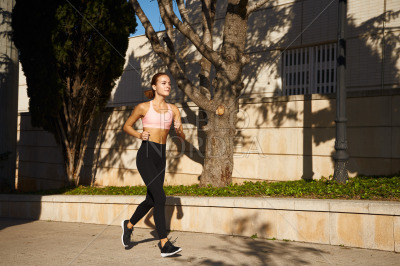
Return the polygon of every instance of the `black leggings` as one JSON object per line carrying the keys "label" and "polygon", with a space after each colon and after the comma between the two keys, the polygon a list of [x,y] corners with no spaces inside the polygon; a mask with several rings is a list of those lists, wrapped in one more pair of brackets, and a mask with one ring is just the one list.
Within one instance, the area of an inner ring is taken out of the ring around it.
{"label": "black leggings", "polygon": [[143,180],[147,187],[147,192],[145,200],[139,204],[136,210],[129,221],[134,225],[145,216],[152,207],[154,207],[154,219],[158,235],[160,239],[166,238],[165,206],[166,198],[163,188],[166,162],[165,151],[166,145],[157,143],[150,141],[143,141],[138,151],[136,159],[137,168]]}

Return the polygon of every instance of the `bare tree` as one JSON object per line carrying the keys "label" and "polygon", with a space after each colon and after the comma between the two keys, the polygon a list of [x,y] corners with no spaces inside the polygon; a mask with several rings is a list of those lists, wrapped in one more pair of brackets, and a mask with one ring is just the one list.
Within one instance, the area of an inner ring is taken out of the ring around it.
{"label": "bare tree", "polygon": [[[239,105],[238,101],[244,87],[242,80],[242,68],[249,63],[249,57],[245,52],[248,18],[255,11],[266,4],[268,0],[251,1],[245,0],[227,0],[222,37],[223,43],[217,51],[213,46],[213,30],[215,19],[217,0],[201,0],[202,35],[198,34],[189,20],[188,13],[183,0],[175,0],[182,20],[174,13],[172,0],[157,0],[161,17],[166,29],[162,42],[156,33],[137,0],[130,0],[136,14],[145,28],[145,33],[151,44],[152,48],[162,60],[174,78],[178,86],[195,104],[206,112],[208,121],[203,129],[206,135],[206,146],[203,170],[200,180],[201,185],[225,186],[231,183],[233,167],[234,138],[236,131],[237,114],[239,110]],[[180,59],[175,49],[173,39],[173,27],[188,40],[193,44],[202,57],[198,63],[202,66],[199,74],[200,84],[196,87],[186,75]],[[210,72],[213,66],[215,70],[215,78],[211,81]]]}

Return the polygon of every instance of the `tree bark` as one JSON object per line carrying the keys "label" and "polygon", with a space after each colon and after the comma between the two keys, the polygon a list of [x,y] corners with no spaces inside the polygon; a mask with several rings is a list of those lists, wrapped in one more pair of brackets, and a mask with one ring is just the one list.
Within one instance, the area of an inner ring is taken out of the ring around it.
{"label": "tree bark", "polygon": [[[208,112],[208,124],[203,129],[206,134],[206,145],[203,171],[200,178],[200,186],[206,186],[210,184],[217,187],[222,187],[228,185],[232,182],[233,162],[234,145],[233,141],[235,134],[235,130],[236,116],[235,112],[229,111],[222,114]],[[237,103],[232,109],[237,108]]]}
{"label": "tree bark", "polygon": [[243,88],[241,80],[243,64],[241,60],[244,51],[247,29],[247,20],[246,9],[247,1],[228,1],[228,6],[226,15],[223,35],[222,56],[224,62],[223,67],[217,70],[216,79],[214,83],[216,86],[214,100],[219,103],[217,112],[208,112],[208,124],[206,128],[206,146],[205,161],[202,174],[200,180],[202,186],[209,184],[219,187],[229,185],[232,181],[234,147],[233,142],[236,130],[237,115],[239,108],[238,104],[240,92]]}

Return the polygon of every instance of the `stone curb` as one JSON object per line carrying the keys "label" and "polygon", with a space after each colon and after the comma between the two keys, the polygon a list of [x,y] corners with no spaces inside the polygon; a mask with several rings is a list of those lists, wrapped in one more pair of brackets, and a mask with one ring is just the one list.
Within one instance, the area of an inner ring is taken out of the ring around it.
{"label": "stone curb", "polygon": [[[203,197],[181,196],[167,196],[167,200],[166,205],[173,206],[180,205],[187,206],[233,208],[284,210],[301,211],[327,212],[367,214],[400,216],[400,202],[386,201],[352,200],[311,199],[287,198],[267,198],[245,197]],[[71,203],[85,203],[118,204],[132,204],[136,205],[144,200],[144,196],[140,195],[127,196],[115,195],[52,195],[48,196],[3,194],[0,197],[0,202],[48,202]]]}

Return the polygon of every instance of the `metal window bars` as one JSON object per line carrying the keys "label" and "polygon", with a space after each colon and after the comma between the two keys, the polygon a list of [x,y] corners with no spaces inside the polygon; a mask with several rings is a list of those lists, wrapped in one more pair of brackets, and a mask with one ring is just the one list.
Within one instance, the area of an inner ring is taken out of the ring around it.
{"label": "metal window bars", "polygon": [[288,50],[285,51],[282,58],[282,95],[298,95],[335,93],[336,89],[336,43],[331,44],[326,44],[317,46],[300,48]]}

